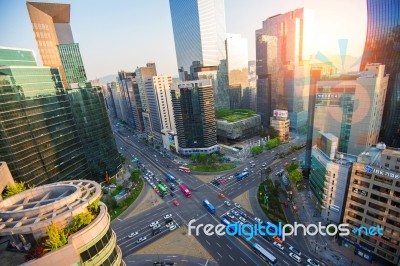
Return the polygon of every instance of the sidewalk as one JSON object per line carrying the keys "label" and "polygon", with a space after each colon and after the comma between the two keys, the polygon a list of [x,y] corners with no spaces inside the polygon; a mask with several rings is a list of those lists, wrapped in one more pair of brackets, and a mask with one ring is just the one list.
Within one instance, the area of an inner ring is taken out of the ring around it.
{"label": "sidewalk", "polygon": [[[323,262],[329,265],[346,266],[380,265],[375,262],[370,263],[362,258],[356,255],[349,249],[339,245],[333,237],[326,235],[328,236],[315,235],[317,236],[306,236],[305,241],[310,252],[315,254]],[[295,190],[294,192],[293,203],[297,210],[294,216],[297,222],[307,224],[318,224],[320,221],[324,226],[327,222],[321,219],[319,210],[316,208],[314,203],[311,198],[307,181],[302,181],[306,183],[307,189],[299,192]],[[295,221],[290,221],[288,222],[292,223]]]}

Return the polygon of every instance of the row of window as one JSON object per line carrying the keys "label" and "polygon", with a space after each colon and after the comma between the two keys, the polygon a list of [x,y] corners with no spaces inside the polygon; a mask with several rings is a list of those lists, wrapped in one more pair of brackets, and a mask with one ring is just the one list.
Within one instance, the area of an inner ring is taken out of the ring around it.
{"label": "row of window", "polygon": [[109,228],[106,233],[98,242],[93,245],[88,249],[80,253],[80,255],[83,263],[89,260],[90,260],[100,253],[103,249],[110,241],[112,237],[112,232],[111,228]]}

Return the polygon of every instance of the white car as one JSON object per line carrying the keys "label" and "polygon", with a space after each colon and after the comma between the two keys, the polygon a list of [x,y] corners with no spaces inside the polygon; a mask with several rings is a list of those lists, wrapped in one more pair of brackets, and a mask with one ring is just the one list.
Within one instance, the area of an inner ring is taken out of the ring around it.
{"label": "white car", "polygon": [[236,217],[229,212],[226,213],[226,214],[229,218],[234,219],[232,218]]}
{"label": "white car", "polygon": [[129,233],[128,238],[131,238],[139,234],[137,233],[139,232],[134,232],[130,234]]}
{"label": "white car", "polygon": [[228,181],[229,180],[233,179],[233,175],[232,175],[228,177]]}
{"label": "white car", "polygon": [[164,216],[164,219],[167,220],[167,219],[172,217],[172,214],[168,214]]}
{"label": "white car", "polygon": [[289,256],[294,260],[299,263],[301,263],[301,260],[300,256],[299,256],[296,254],[291,252],[290,254],[289,252]]}
{"label": "white car", "polygon": [[149,225],[149,227],[153,227],[157,224],[159,224],[159,222],[157,221],[153,222]]}
{"label": "white car", "polygon": [[283,251],[284,249],[284,247],[279,243],[275,241],[273,243],[274,247],[275,246],[279,249]]}
{"label": "white car", "polygon": [[169,228],[175,224],[173,221],[166,224],[167,229],[168,228]]}
{"label": "white car", "polygon": [[261,219],[257,217],[254,217],[254,220],[257,222],[261,222]]}
{"label": "white car", "polygon": [[239,220],[244,223],[246,223],[246,219],[242,217],[239,217]]}
{"label": "white car", "polygon": [[266,167],[266,163],[264,163],[260,166],[265,167]]}
{"label": "white car", "polygon": [[114,188],[118,187],[114,184],[109,185],[110,188]]}
{"label": "white car", "polygon": [[318,266],[320,265],[311,259],[308,259],[307,262],[309,265],[314,266]]}
{"label": "white car", "polygon": [[228,201],[224,201],[224,204],[229,207],[230,205],[231,207],[231,203]]}
{"label": "white car", "polygon": [[144,237],[142,237],[136,241],[136,243],[140,243],[148,239],[147,238],[146,236]]}
{"label": "white car", "polygon": [[241,207],[241,205],[237,203],[234,203],[234,205],[235,207],[240,209]]}
{"label": "white car", "polygon": [[232,209],[232,213],[236,216],[240,215],[239,214],[237,211],[233,210]]}
{"label": "white car", "polygon": [[244,170],[245,172],[248,171],[248,168],[245,168]]}
{"label": "white car", "polygon": [[156,223],[152,228],[153,230],[159,228],[160,228],[161,225],[158,223]]}
{"label": "white car", "polygon": [[170,229],[168,230],[172,231],[176,229],[176,225],[174,224],[168,228]]}
{"label": "white car", "polygon": [[237,222],[242,226],[244,225],[244,223],[240,221]]}
{"label": "white car", "polygon": [[298,255],[299,256],[301,256],[302,253],[298,250],[296,249],[292,246],[290,246],[289,249],[290,251]]}

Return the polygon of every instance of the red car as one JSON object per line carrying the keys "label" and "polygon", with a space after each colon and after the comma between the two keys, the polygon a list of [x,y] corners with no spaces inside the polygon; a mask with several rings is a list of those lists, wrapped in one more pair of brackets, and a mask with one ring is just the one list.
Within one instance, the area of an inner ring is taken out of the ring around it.
{"label": "red car", "polygon": [[176,200],[174,200],[173,203],[175,206],[179,206],[180,205],[178,201]]}
{"label": "red car", "polygon": [[225,184],[227,181],[227,179],[226,178],[222,178],[220,181],[221,184]]}

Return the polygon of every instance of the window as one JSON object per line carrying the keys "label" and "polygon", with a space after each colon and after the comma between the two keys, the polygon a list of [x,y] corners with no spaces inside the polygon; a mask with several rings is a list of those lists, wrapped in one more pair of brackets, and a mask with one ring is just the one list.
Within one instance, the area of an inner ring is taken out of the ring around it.
{"label": "window", "polygon": [[387,160],[391,160],[391,156],[387,156],[387,158],[386,156]]}

